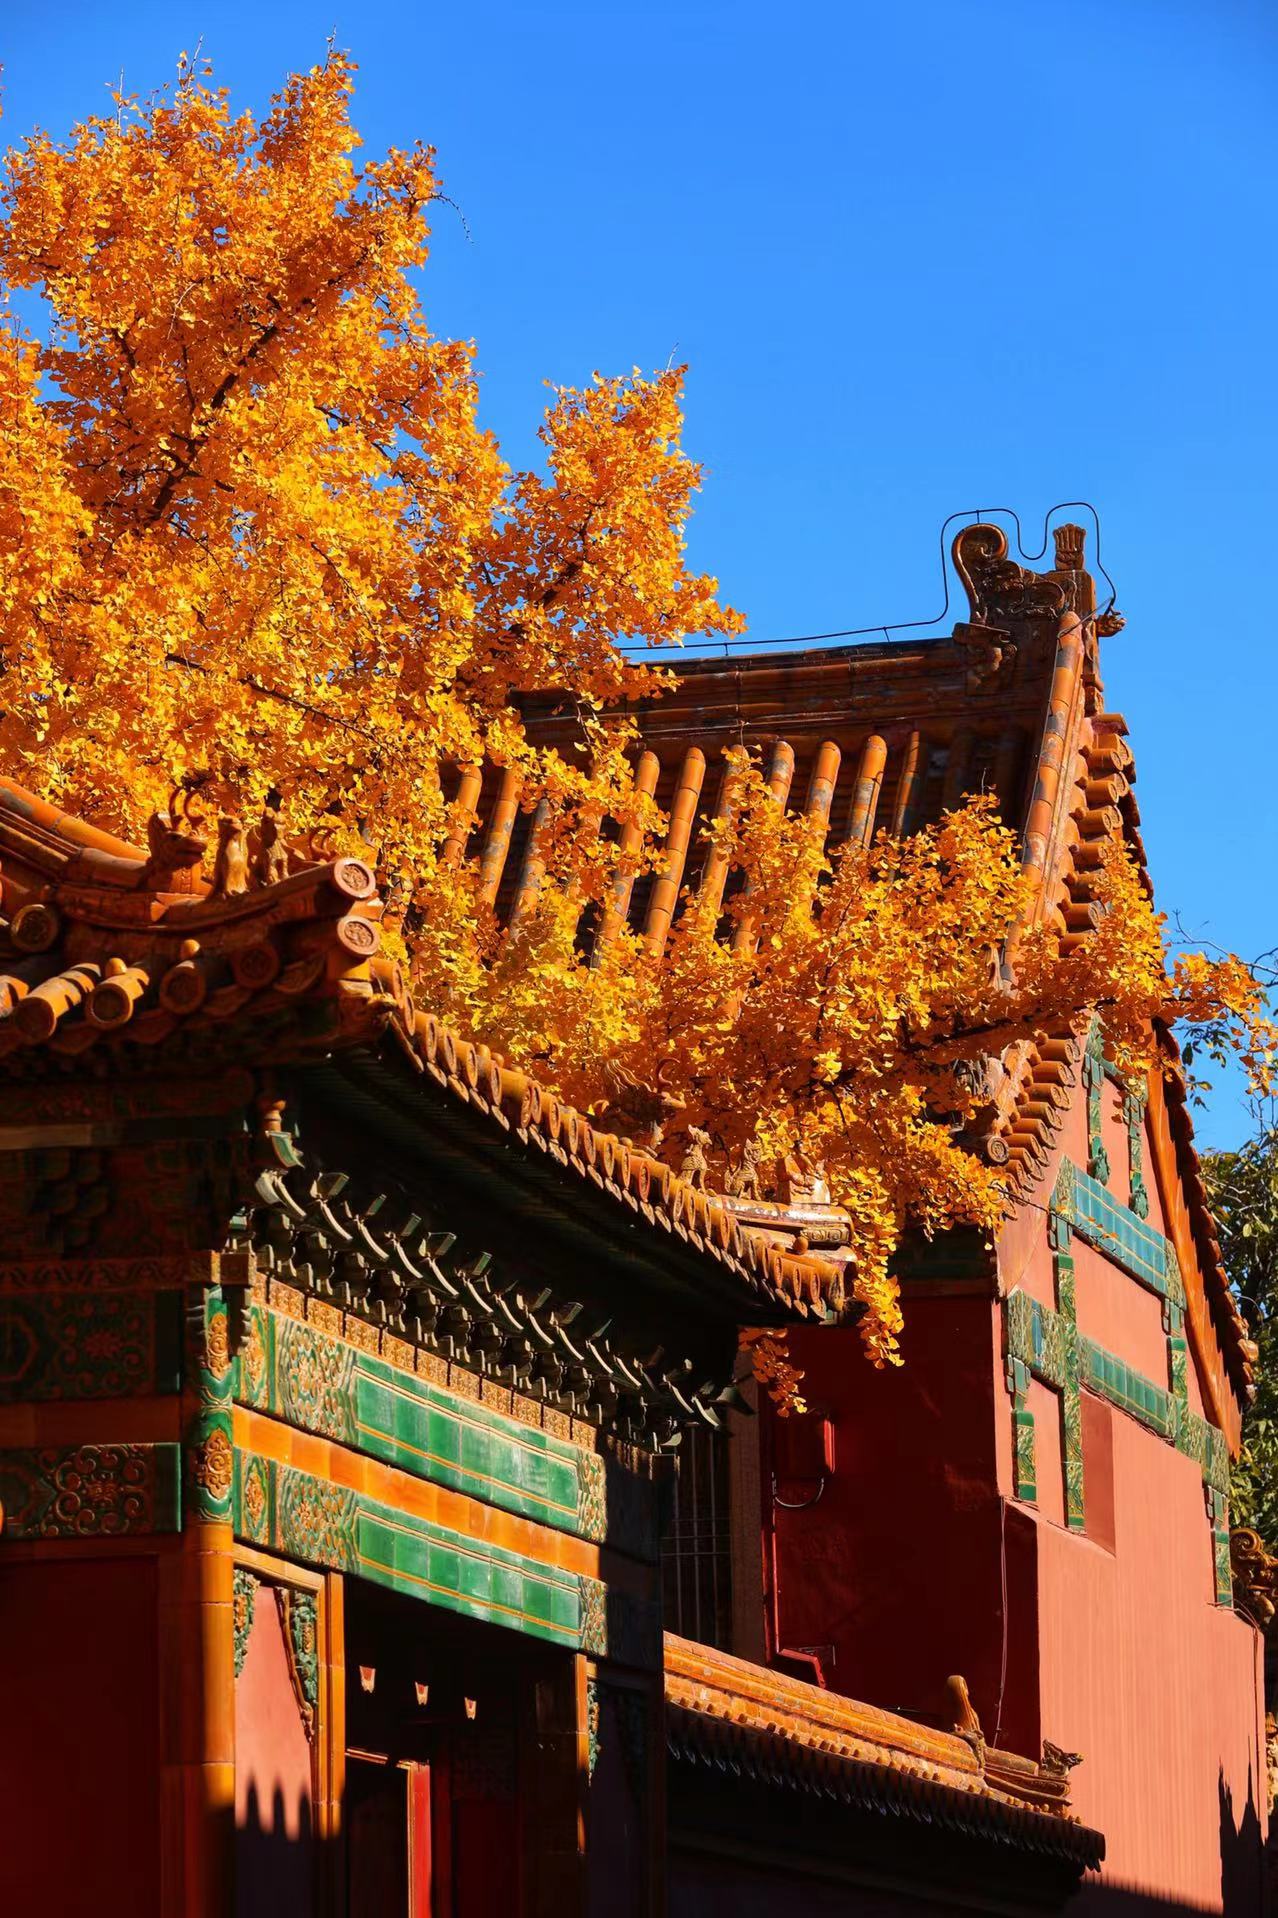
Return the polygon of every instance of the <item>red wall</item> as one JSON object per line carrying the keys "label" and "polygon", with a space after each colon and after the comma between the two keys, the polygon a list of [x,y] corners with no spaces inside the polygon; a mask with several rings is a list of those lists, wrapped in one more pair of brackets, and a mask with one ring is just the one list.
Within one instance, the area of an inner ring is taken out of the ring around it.
{"label": "red wall", "polygon": [[[782,1647],[819,1647],[827,1683],[842,1692],[888,1708],[934,1714],[942,1711],[945,1679],[952,1672],[964,1673],[983,1717],[994,1723],[1000,1682],[1002,1589],[995,1442],[995,1322],[992,1301],[968,1295],[915,1300],[910,1307],[904,1368],[875,1372],[866,1361],[855,1329],[792,1333],[791,1350],[806,1373],[803,1390],[810,1406],[831,1411],[835,1425],[836,1468],[816,1503],[801,1511],[774,1509],[777,1568],[776,1605]],[[795,1503],[813,1496],[815,1485],[780,1481],[778,1494]],[[770,1483],[765,1430],[765,1526]]]}
{"label": "red wall", "polygon": [[[1044,1737],[1084,1758],[1073,1775],[1076,1810],[1106,1834],[1105,1888],[1146,1902],[1243,1915],[1258,1910],[1259,1839],[1264,1818],[1263,1713],[1258,1634],[1214,1598],[1211,1534],[1198,1465],[1105,1401],[1084,1392],[1085,1535],[1064,1529],[1059,1396],[1036,1382],[1029,1397],[1036,1418],[1038,1507],[1012,1500],[1011,1403],[1005,1386],[1001,1308],[975,1275],[966,1294],[907,1294],[903,1369],[875,1374],[860,1356],[854,1331],[791,1336],[809,1402],[835,1419],[838,1468],[813,1506],[768,1516],[768,1414],[764,1432],[764,1536],[776,1539],[779,1645],[818,1649],[827,1683],[846,1694],[909,1712],[938,1712],[946,1673],[963,1672],[988,1738],[1035,1756]],[[1110,1261],[1075,1239],[1079,1329],[1162,1385],[1168,1381],[1160,1303]],[[999,1236],[1000,1285],[1055,1303],[1046,1220],[1057,1164]],[[1107,1089],[1103,1122],[1115,1198],[1128,1198],[1127,1137],[1115,1095]],[[1067,1116],[1061,1148],[1078,1165],[1086,1164],[1086,1119],[1081,1097]],[[1144,1161],[1154,1230],[1163,1226],[1148,1144]],[[810,1498],[817,1487],[780,1484],[782,1498]],[[1201,1412],[1203,1396],[1191,1366],[1190,1403]]]}
{"label": "red wall", "polygon": [[147,1918],[159,1909],[159,1835],[157,1585],[154,1559],[140,1557],[25,1562],[6,1557],[0,1573],[0,1912],[42,1918]]}
{"label": "red wall", "polygon": [[1107,1833],[1106,1884],[1166,1895],[1208,1910],[1222,1909],[1224,1877],[1232,1876],[1231,1918],[1258,1910],[1258,1819],[1263,1815],[1262,1714],[1258,1635],[1234,1613],[1215,1606],[1210,1545],[1198,1467],[1120,1413],[1112,1412],[1115,1551],[1019,1512],[1015,1519],[1038,1536],[1039,1600],[1037,1618],[1016,1623],[1039,1634],[1043,1732],[1054,1742],[1085,1757],[1073,1776],[1073,1801],[1081,1816]]}

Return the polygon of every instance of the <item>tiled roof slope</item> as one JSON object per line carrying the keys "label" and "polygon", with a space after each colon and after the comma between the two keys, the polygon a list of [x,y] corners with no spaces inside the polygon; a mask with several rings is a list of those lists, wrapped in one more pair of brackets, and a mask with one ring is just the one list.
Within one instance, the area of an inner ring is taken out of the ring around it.
{"label": "tiled roof slope", "polygon": [[[1081,529],[1058,528],[1056,569],[1040,576],[1007,560],[1005,538],[997,527],[977,525],[957,535],[954,560],[971,602],[971,616],[944,638],[692,660],[676,665],[674,689],[633,709],[645,748],[638,773],[674,817],[665,866],[651,887],[636,886],[631,919],[657,937],[662,927],[663,877],[678,887],[697,884],[700,863],[699,828],[719,808],[723,747],[741,742],[760,751],[775,790],[791,808],[819,812],[828,822],[832,843],[918,827],[969,792],[994,792],[1006,818],[1023,827],[1040,793],[1044,719],[1058,674],[1062,621],[1080,634],[1088,619],[1090,668],[1095,667],[1094,619],[1111,626],[1116,616],[1094,615],[1094,584],[1084,569]],[[527,861],[534,819],[516,814],[512,826],[502,803],[501,784],[490,770],[485,776],[476,846],[497,886],[498,902],[517,898]],[[565,745],[573,738],[572,702],[531,702],[525,717],[534,736]]]}
{"label": "tiled roof slope", "polygon": [[674,1760],[729,1767],[775,1785],[796,1787],[926,1824],[995,1837],[1014,1848],[1065,1858],[1081,1867],[1096,1868],[1105,1854],[1103,1836],[1080,1822],[1069,1805],[1068,1774],[985,1745],[980,1733],[943,1732],[667,1633],[665,1640],[667,1735]]}
{"label": "tiled roof slope", "polygon": [[371,871],[355,858],[321,859],[290,872],[264,836],[225,835],[209,881],[201,873],[206,846],[198,823],[171,814],[153,822],[150,855],[54,809],[9,780],[0,779],[0,1077],[11,1083],[10,1110],[20,1083],[85,1070],[136,1073],[179,1064],[193,1072],[231,1060],[247,1068],[373,1056],[412,1087],[425,1112],[444,1101],[481,1152],[518,1147],[518,1159],[578,1208],[643,1234],[655,1259],[697,1260],[739,1318],[822,1317],[846,1304],[842,1269],[814,1255],[798,1254],[740,1223],[727,1203],[680,1178],[652,1154],[624,1142],[415,1005],[399,968],[380,949],[381,903]]}
{"label": "tiled roof slope", "polygon": [[[1121,837],[1146,866],[1126,722],[1105,708],[1098,643],[1125,623],[1111,607],[1099,608],[1079,526],[1055,528],[1055,566],[1040,574],[1009,559],[1005,534],[995,525],[973,525],[955,536],[952,558],[969,600],[969,615],[945,638],[687,661],[678,667],[674,690],[635,709],[643,746],[637,774],[671,816],[669,834],[655,873],[636,880],[628,902],[631,922],[660,946],[687,890],[701,883],[704,823],[720,808],[723,750],[739,742],[759,750],[778,798],[826,818],[832,844],[918,827],[970,792],[991,791],[1022,838],[1024,862],[1035,881],[1035,914],[1058,927],[1066,941],[1084,940],[1095,919],[1094,887],[1106,842]],[[1241,1400],[1253,1393],[1247,1330],[1229,1290],[1195,1152],[1183,1084],[1168,1040],[1170,1075],[1150,1098],[1154,1121],[1167,1135],[1160,1176],[1187,1287],[1198,1352],[1223,1430],[1237,1444]],[[1028,1197],[1048,1170],[1079,1073],[1084,1034],[1063,1028],[1022,1049],[999,1095],[1000,1115],[990,1152],[1005,1164],[1013,1199]],[[512,910],[525,887],[536,883],[535,815],[522,814],[513,782],[489,768],[472,790],[478,817],[471,844],[499,910]],[[570,704],[546,699],[528,707],[529,730],[547,742],[571,745],[575,725]]]}

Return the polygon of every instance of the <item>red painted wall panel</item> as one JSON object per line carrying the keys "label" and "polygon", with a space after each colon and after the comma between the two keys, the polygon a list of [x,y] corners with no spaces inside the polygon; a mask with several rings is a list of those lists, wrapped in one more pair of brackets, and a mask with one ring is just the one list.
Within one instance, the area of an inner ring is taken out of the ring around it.
{"label": "red painted wall panel", "polygon": [[[776,1612],[782,1646],[815,1648],[833,1688],[885,1707],[938,1712],[947,1674],[962,1670],[981,1709],[994,1713],[1000,1681],[1001,1617],[1000,1521],[995,1462],[996,1325],[993,1302],[968,1295],[914,1300],[910,1309],[906,1367],[876,1373],[866,1362],[855,1330],[792,1333],[791,1349],[805,1372],[804,1393],[813,1409],[830,1411],[835,1423],[836,1467],[816,1503],[801,1511],[773,1508],[778,1560]],[[815,1486],[780,1482],[776,1491],[796,1503],[813,1495]],[[764,1444],[764,1518],[767,1525],[771,1478]]]}
{"label": "red painted wall panel", "polygon": [[1122,1358],[1156,1384],[1165,1388],[1169,1383],[1167,1341],[1161,1301],[1157,1295],[1141,1287],[1103,1254],[1076,1237],[1070,1247],[1075,1262],[1077,1322],[1080,1333],[1093,1339]]}
{"label": "red painted wall panel", "polygon": [[1222,1875],[1229,1870],[1237,1880],[1231,1918],[1256,1910],[1258,1853],[1246,1867],[1247,1836],[1255,1843],[1263,1802],[1262,1715],[1257,1634],[1236,1615],[1214,1605],[1210,1542],[1197,1466],[1117,1412],[1113,1417],[1115,1554],[1038,1521],[1040,1565],[1038,1620],[1044,1735],[1085,1758],[1074,1775],[1074,1803],[1083,1818],[1102,1827],[1107,1837],[1106,1883],[1161,1894],[1207,1910],[1222,1909]]}
{"label": "red painted wall panel", "polygon": [[154,1559],[138,1557],[34,1563],[4,1561],[0,1573],[0,1705],[4,1728],[0,1743],[0,1912],[45,1918],[150,1918],[160,1907],[158,1726],[157,1585]]}
{"label": "red painted wall panel", "polygon": [[311,1909],[314,1872],[314,1818],[311,1747],[305,1732],[290,1675],[282,1622],[272,1587],[259,1585],[244,1663],[236,1684],[236,1918],[278,1918],[282,1912],[305,1914]]}

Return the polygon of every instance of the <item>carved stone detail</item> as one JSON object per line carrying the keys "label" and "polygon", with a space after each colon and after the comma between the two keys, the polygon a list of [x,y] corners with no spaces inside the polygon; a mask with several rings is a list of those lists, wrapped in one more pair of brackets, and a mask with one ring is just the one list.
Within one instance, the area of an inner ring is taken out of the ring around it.
{"label": "carved stone detail", "polygon": [[706,1191],[708,1169],[707,1149],[711,1143],[710,1134],[702,1128],[694,1126],[688,1130],[688,1143],[681,1162],[680,1176],[696,1190]]}
{"label": "carved stone detail", "polygon": [[665,1083],[674,1061],[666,1060],[659,1065],[651,1083],[638,1079],[624,1067],[613,1065],[608,1070],[610,1097],[599,1118],[600,1123],[619,1134],[626,1141],[654,1151],[661,1145],[667,1125],[674,1114],[684,1109],[685,1099],[668,1090]]}
{"label": "carved stone detail", "polygon": [[786,1205],[830,1203],[830,1191],[825,1166],[821,1159],[810,1154],[802,1145],[798,1145],[783,1161],[781,1187],[781,1200]]}
{"label": "carved stone detail", "polygon": [[760,1174],[761,1148],[757,1141],[752,1140],[745,1143],[740,1164],[731,1170],[727,1178],[726,1187],[728,1195],[737,1199],[760,1201],[762,1197]]}
{"label": "carved stone detail", "polygon": [[1015,623],[1045,620],[1056,621],[1067,608],[1068,595],[1064,583],[1049,574],[1038,574],[1008,558],[1008,537],[998,525],[983,523],[962,529],[952,543],[953,563],[967,594],[974,625],[1001,630]]}

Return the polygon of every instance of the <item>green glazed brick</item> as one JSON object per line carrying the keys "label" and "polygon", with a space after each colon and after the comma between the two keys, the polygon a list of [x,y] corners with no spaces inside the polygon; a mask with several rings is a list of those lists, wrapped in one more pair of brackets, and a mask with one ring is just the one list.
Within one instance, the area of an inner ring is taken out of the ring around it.
{"label": "green glazed brick", "polygon": [[455,1416],[432,1408],[427,1416],[426,1449],[432,1463],[441,1464],[460,1465],[462,1457],[462,1430]]}
{"label": "green glazed brick", "polygon": [[1008,1296],[1005,1306],[1005,1323],[1007,1350],[1013,1360],[1029,1363],[1036,1353],[1034,1300],[1024,1291],[1018,1287]]}
{"label": "green glazed brick", "polygon": [[524,1574],[515,1567],[494,1562],[491,1573],[490,1597],[493,1605],[510,1612],[522,1614],[527,1612],[525,1582]]}
{"label": "green glazed brick", "polygon": [[494,1567],[491,1560],[481,1559],[463,1551],[458,1553],[458,1589],[463,1596],[484,1603],[490,1603],[493,1597],[493,1583]]}
{"label": "green glazed brick", "polygon": [[431,1541],[428,1551],[428,1573],[431,1583],[439,1592],[461,1592],[461,1557],[457,1550],[447,1545]]}
{"label": "green glazed brick", "polygon": [[1016,1476],[1016,1497],[1032,1503],[1037,1501],[1035,1424],[1033,1414],[1027,1410],[1017,1410],[1014,1414],[1014,1425]]}
{"label": "green glazed brick", "polygon": [[[467,1421],[460,1425],[460,1464],[462,1469],[473,1481],[489,1481],[494,1478],[492,1451],[489,1434]],[[515,1479],[516,1473],[512,1470],[507,1477],[504,1473],[505,1483],[509,1484]]]}
{"label": "green glazed brick", "polygon": [[580,1447],[418,1378],[307,1325],[255,1307],[252,1336],[237,1365],[237,1395],[248,1403],[264,1405],[300,1429],[336,1439],[396,1467],[544,1524],[590,1537],[599,1527],[592,1456]]}
{"label": "green glazed brick", "polygon": [[1146,1225],[1131,1208],[1120,1205],[1106,1189],[1087,1173],[1072,1167],[1072,1222],[1080,1237],[1158,1295],[1183,1299],[1183,1291],[1171,1248],[1165,1237]]}
{"label": "green glazed brick", "polygon": [[581,1622],[581,1605],[580,1592],[568,1586],[555,1583],[548,1587],[550,1606],[550,1622],[557,1632],[572,1633],[579,1629]]}
{"label": "green glazed brick", "polygon": [[[1015,1496],[1030,1503],[1037,1500],[1034,1420],[1024,1401],[1031,1375],[1059,1392],[1066,1522],[1072,1530],[1086,1526],[1080,1389],[1085,1386],[1198,1463],[1206,1486],[1224,1492],[1228,1487],[1229,1459],[1223,1435],[1190,1409],[1188,1398],[1188,1348],[1184,1333],[1184,1290],[1173,1246],[1129,1208],[1120,1205],[1091,1175],[1063,1161],[1047,1223],[1054,1259],[1057,1308],[1054,1312],[1016,1288],[1004,1305],[1008,1389],[1013,1401]],[[1163,1324],[1168,1336],[1168,1386],[1164,1388],[1077,1330],[1074,1260],[1068,1251],[1071,1229],[1163,1300]]]}

